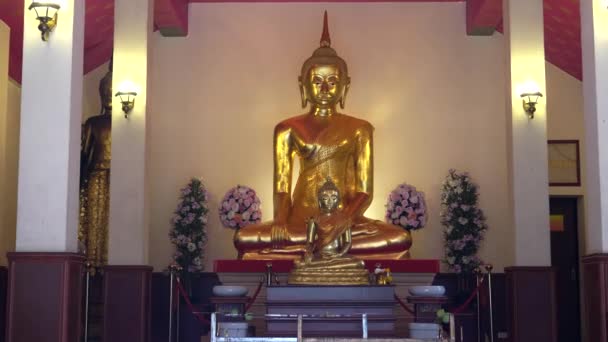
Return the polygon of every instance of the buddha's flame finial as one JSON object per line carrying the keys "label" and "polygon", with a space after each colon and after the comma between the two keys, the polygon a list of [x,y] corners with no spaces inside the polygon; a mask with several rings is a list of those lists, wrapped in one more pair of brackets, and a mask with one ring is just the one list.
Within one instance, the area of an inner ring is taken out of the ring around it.
{"label": "buddha's flame finial", "polygon": [[324,12],[323,30],[320,42],[320,46],[323,47],[328,47],[331,45],[331,41],[328,26],[328,22],[327,11]]}

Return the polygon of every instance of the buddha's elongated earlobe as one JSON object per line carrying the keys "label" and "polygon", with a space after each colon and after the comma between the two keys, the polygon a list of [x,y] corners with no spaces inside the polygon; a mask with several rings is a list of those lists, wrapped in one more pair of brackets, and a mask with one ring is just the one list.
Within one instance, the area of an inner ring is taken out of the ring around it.
{"label": "buddha's elongated earlobe", "polygon": [[350,87],[350,76],[349,78],[348,76],[346,85],[345,85],[343,93],[339,101],[341,109],[344,109],[345,107],[346,98]]}
{"label": "buddha's elongated earlobe", "polygon": [[308,100],[306,95],[305,88],[302,82],[302,78],[300,75],[298,78],[299,90],[300,88],[301,102],[302,108],[306,108]]}

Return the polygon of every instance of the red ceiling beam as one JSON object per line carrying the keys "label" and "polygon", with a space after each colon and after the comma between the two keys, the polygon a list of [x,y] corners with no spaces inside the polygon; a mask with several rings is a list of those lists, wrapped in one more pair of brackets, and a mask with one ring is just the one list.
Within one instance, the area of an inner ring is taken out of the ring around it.
{"label": "red ceiling beam", "polygon": [[466,5],[466,22],[467,34],[480,36],[487,35],[492,35],[501,21],[502,19],[502,0],[467,0]]}
{"label": "red ceiling beam", "polygon": [[154,8],[154,21],[155,25],[163,36],[186,36],[188,32],[188,0],[156,0]]}
{"label": "red ceiling beam", "polygon": [[83,71],[85,75],[103,64],[107,62],[111,59],[113,50],[113,39],[107,39],[98,44],[87,49],[85,49],[85,56],[83,66]]}
{"label": "red ceiling beam", "polygon": [[390,2],[411,3],[415,2],[420,3],[432,2],[437,3],[460,2],[467,1],[465,0],[389,0],[391,1],[383,0],[189,0],[190,3],[300,3],[304,2],[309,3],[317,3],[321,2],[336,3],[369,3]]}
{"label": "red ceiling beam", "polygon": [[21,67],[22,63],[23,37],[23,19],[24,5],[22,1],[0,1],[0,20],[4,21],[10,28],[9,66],[9,77],[21,84],[22,71]]}

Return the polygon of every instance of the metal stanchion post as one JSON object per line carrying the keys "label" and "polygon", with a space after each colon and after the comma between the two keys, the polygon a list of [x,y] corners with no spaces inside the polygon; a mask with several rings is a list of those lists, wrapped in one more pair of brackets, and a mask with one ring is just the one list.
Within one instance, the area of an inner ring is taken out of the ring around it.
{"label": "metal stanchion post", "polygon": [[485,268],[487,272],[488,280],[488,291],[490,318],[490,342],[494,342],[493,318],[492,287],[491,274],[493,267],[491,264],[486,264]]}
{"label": "metal stanchion post", "polygon": [[169,306],[169,323],[168,325],[169,329],[168,336],[168,340],[169,342],[173,342],[172,336],[173,337],[172,331],[173,333],[173,312],[174,290],[174,269],[171,265],[169,268],[170,274],[170,285]]}
{"label": "metal stanchion post", "polygon": [[297,340],[298,342],[302,342],[303,338],[302,340],[303,333],[302,331],[303,329],[303,319],[301,314],[299,314],[297,318]]}
{"label": "metal stanchion post", "polygon": [[85,292],[85,309],[84,316],[85,314],[84,331],[84,342],[88,342],[88,333],[89,317],[89,313],[90,279],[90,274],[92,265],[90,261],[87,261],[85,264],[86,271]]}
{"label": "metal stanchion post", "polygon": [[368,337],[368,320],[367,313],[363,313],[362,316],[362,325],[363,335],[363,339],[367,339]]}
{"label": "metal stanchion post", "polygon": [[214,311],[211,315],[210,326],[210,342],[215,342],[217,337],[216,317],[216,313]]}
{"label": "metal stanchion post", "polygon": [[[480,306],[480,298],[479,291],[478,289],[476,296],[477,316],[477,342],[481,342],[481,337]],[[480,282],[480,276],[482,276],[481,271],[479,267],[477,267],[474,271],[474,272],[476,279],[476,288],[479,288]]]}
{"label": "metal stanchion post", "polygon": [[[178,296],[176,304],[176,342],[179,342],[180,340],[180,297]],[[178,277],[180,276],[176,277],[176,282],[179,283],[180,283],[180,278]]]}
{"label": "metal stanchion post", "polygon": [[271,264],[270,262],[266,264],[266,276],[265,278],[266,282],[266,286],[269,287],[273,285],[273,275],[272,262]]}
{"label": "metal stanchion post", "polygon": [[[455,318],[454,314],[449,314],[449,341],[452,342],[456,342],[456,325]],[[462,335],[460,341],[463,342]]]}

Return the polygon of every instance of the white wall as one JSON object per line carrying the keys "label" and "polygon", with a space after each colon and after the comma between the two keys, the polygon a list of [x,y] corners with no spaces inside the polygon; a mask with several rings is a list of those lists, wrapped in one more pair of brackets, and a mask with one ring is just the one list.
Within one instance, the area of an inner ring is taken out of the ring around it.
{"label": "white wall", "polygon": [[217,215],[217,204],[227,189],[237,184],[245,184],[257,189],[262,200],[265,220],[272,217],[272,135],[274,123],[301,112],[296,80],[302,63],[318,45],[323,11],[328,9],[333,45],[349,65],[352,84],[345,112],[370,121],[375,127],[375,199],[368,212],[369,216],[382,219],[386,197],[392,188],[405,181],[426,192],[431,220],[423,231],[415,233],[412,254],[414,258],[442,258],[442,228],[439,223],[439,185],[450,167],[470,171],[481,187],[481,205],[487,215],[490,228],[481,255],[500,268],[513,262],[513,237],[507,197],[508,189],[506,150],[503,38],[499,35],[483,38],[465,36],[465,3],[436,3],[292,4],[197,4],[190,6],[189,37],[165,39],[157,35],[154,44],[149,130],[151,197],[151,263],[158,269],[165,268],[173,248],[168,242],[169,220],[175,207],[179,188],[192,176],[203,176],[211,193],[211,216],[206,266],[210,270],[213,258],[235,258],[231,230],[221,227]]}
{"label": "white wall", "polygon": [[581,187],[549,187],[550,195],[583,195],[585,192],[585,177],[586,173],[585,150],[585,131],[583,117],[583,107],[582,82],[549,63],[547,63],[547,91],[549,95],[547,98],[547,130],[549,140],[579,140],[580,151],[581,179]]}
{"label": "white wall", "polygon": [[[353,83],[345,112],[368,120],[375,125],[375,198],[367,215],[381,219],[387,193],[399,182],[406,181],[425,191],[429,200],[431,221],[425,229],[414,234],[413,256],[417,258],[442,258],[441,227],[438,221],[439,205],[439,184],[450,166],[470,170],[481,187],[481,202],[491,225],[481,256],[500,267],[511,264],[513,259],[513,238],[508,213],[505,133],[503,43],[501,34],[491,37],[465,37],[463,4],[281,4],[196,4],[191,6],[190,35],[186,38],[162,38],[156,34],[154,44],[149,137],[152,217],[150,261],[158,271],[166,266],[172,250],[167,238],[170,216],[176,204],[177,191],[192,175],[205,178],[212,195],[212,218],[209,229],[211,240],[207,248],[207,270],[214,259],[235,257],[230,230],[221,227],[217,218],[217,203],[228,188],[238,183],[253,186],[262,196],[265,220],[272,216],[272,130],[277,121],[300,112],[296,78],[302,63],[318,44],[322,11],[328,8],[333,45],[348,63]],[[583,143],[582,94],[581,82],[547,63],[548,139],[578,139]],[[16,83],[8,82],[9,132],[14,132],[13,143],[9,142],[15,181],[17,171],[20,89]],[[107,70],[107,62],[84,77],[83,120],[99,112],[98,83]],[[5,263],[5,251],[15,249],[16,180],[12,192],[5,196],[12,204],[13,216],[5,218],[13,225],[0,230],[0,265]],[[584,188],[550,188],[551,194],[583,195]],[[582,164],[584,168],[584,147],[582,143]]]}

